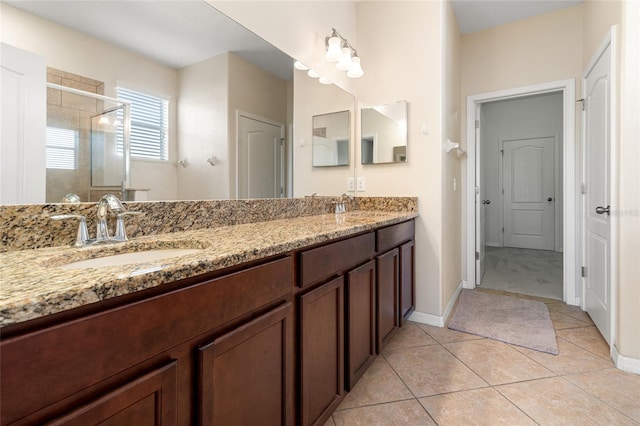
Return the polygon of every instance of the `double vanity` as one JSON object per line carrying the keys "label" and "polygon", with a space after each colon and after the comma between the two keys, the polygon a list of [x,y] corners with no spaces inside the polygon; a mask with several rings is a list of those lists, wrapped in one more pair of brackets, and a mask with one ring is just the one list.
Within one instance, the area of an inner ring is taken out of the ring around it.
{"label": "double vanity", "polygon": [[0,336],[0,425],[13,424],[222,424],[323,424],[414,308],[414,239],[415,199],[410,199],[409,208],[379,208],[393,203],[367,200],[339,215],[331,212],[331,201],[304,216],[257,220],[233,220],[239,223],[136,236],[123,243],[78,248],[50,247],[0,252]]}

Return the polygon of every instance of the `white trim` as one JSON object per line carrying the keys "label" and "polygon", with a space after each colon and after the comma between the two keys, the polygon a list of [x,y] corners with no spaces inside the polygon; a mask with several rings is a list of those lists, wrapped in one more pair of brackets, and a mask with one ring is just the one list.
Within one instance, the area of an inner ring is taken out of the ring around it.
{"label": "white trim", "polygon": [[612,345],[611,350],[611,357],[616,367],[621,370],[627,372],[640,375],[640,359],[637,359],[623,356],[617,351],[617,347],[614,345]]}
{"label": "white trim", "polygon": [[563,95],[563,232],[564,249],[563,264],[564,300],[567,304],[576,305],[576,283],[578,267],[576,255],[579,248],[576,242],[577,223],[576,218],[576,203],[578,192],[576,185],[575,153],[575,79],[562,80],[469,96],[467,98],[467,121],[466,138],[467,142],[466,223],[467,227],[466,244],[466,268],[467,283],[464,288],[475,288],[475,179],[476,171],[475,120],[480,118],[476,116],[476,108],[484,102],[522,97],[529,95],[561,91]]}
{"label": "white trim", "polygon": [[465,288],[465,281],[460,281],[460,282],[451,298],[448,303],[443,315],[441,316],[414,311],[410,316],[409,319],[411,321],[429,325],[439,327],[444,327],[447,322],[462,289]]}
{"label": "white trim", "polygon": [[[615,210],[618,205],[618,197],[615,176],[618,176],[617,159],[617,150],[618,144],[616,139],[617,121],[617,98],[616,94],[617,88],[616,68],[617,48],[617,28],[614,24],[606,35],[595,52],[584,71],[582,79],[582,98],[586,98],[586,89],[585,80],[587,76],[607,49],[610,48],[610,119],[609,184],[609,205]],[[609,232],[610,308],[609,328],[611,349],[615,347],[616,340],[617,294],[617,250],[618,240],[616,231],[618,227],[617,215],[613,214],[609,216]],[[580,212],[578,223],[580,227],[579,233],[581,242],[581,255],[582,261],[586,266],[585,251],[585,210],[583,205]],[[584,137],[586,124],[585,115],[583,111],[582,130],[582,152],[585,152],[586,141]],[[582,182],[585,182],[585,163],[588,159],[582,158]],[[581,279],[582,295],[585,296],[586,286],[586,281]],[[581,309],[586,310],[586,298],[582,297]]]}

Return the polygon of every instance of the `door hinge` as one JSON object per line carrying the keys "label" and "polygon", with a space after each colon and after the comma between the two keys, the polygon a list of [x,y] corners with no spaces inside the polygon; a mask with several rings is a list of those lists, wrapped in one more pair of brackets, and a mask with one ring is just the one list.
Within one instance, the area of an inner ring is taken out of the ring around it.
{"label": "door hinge", "polygon": [[475,120],[475,127],[476,129],[480,128],[480,122],[479,120]]}
{"label": "door hinge", "polygon": [[585,183],[581,183],[581,194],[586,194],[586,185]]}
{"label": "door hinge", "polygon": [[504,194],[504,188],[501,189],[502,194]]}
{"label": "door hinge", "polygon": [[478,260],[480,259],[480,255],[479,252],[476,251],[475,254],[475,259]]}
{"label": "door hinge", "polygon": [[502,156],[504,156],[504,149],[501,149],[500,151]]}
{"label": "door hinge", "polygon": [[504,233],[504,227],[502,227],[501,232]]}
{"label": "door hinge", "polygon": [[586,266],[582,266],[581,269],[581,277],[586,277],[587,275],[587,270]]}

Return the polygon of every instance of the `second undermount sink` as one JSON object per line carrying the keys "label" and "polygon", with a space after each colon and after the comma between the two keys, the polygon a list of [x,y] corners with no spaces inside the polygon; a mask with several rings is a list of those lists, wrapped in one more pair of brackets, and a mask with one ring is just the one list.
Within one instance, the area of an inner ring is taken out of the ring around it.
{"label": "second undermount sink", "polygon": [[76,261],[58,266],[63,269],[72,269],[95,268],[134,264],[147,263],[196,253],[202,251],[202,249],[194,248],[170,248],[166,249],[155,249],[116,254]]}

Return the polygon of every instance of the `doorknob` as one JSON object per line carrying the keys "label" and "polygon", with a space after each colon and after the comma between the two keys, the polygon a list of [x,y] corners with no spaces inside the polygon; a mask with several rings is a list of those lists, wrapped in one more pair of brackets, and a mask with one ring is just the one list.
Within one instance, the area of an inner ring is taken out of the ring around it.
{"label": "doorknob", "polygon": [[606,213],[608,217],[610,214],[610,206],[605,207],[607,208],[601,206],[597,206],[595,210],[597,214],[602,214]]}
{"label": "doorknob", "polygon": [[489,200],[483,200],[483,201],[482,203],[486,205],[490,204],[492,202]]}
{"label": "doorknob", "polygon": [[553,200],[553,198],[552,197],[548,197],[547,200],[548,202],[552,202]]}

